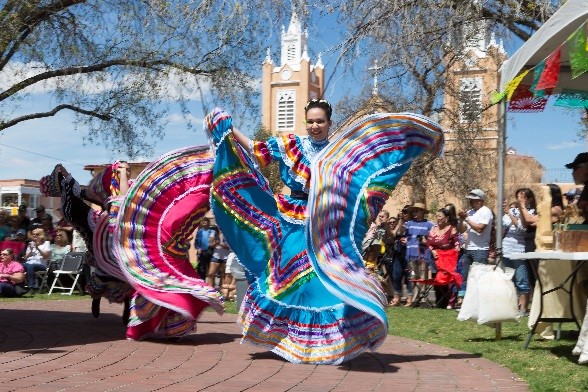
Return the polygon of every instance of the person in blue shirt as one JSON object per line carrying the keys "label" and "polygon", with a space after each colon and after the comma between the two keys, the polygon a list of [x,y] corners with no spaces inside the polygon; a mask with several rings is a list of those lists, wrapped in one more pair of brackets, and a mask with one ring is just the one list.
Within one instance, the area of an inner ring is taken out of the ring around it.
{"label": "person in blue shirt", "polygon": [[203,218],[197,231],[194,242],[198,261],[197,271],[202,280],[206,279],[207,273],[214,249],[214,244],[210,243],[210,238],[216,238],[218,232],[215,228],[211,227],[209,218]]}
{"label": "person in blue shirt", "polygon": [[[406,247],[406,258],[413,278],[418,278],[427,279],[427,265],[432,273],[436,273],[436,269],[433,262],[430,252],[426,245],[426,238],[430,231],[434,226],[433,222],[426,220],[425,215],[428,211],[424,203],[416,203],[412,206],[413,218],[405,223]],[[405,306],[409,307],[413,305],[412,295],[408,295]]]}

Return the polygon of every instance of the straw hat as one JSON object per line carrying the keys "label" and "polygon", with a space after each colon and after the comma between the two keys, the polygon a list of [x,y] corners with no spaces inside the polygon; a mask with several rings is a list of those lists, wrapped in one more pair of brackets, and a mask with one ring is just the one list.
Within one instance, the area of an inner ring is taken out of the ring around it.
{"label": "straw hat", "polygon": [[425,213],[427,213],[429,212],[424,203],[422,203],[418,202],[420,203],[415,203],[412,205],[412,209],[420,209],[425,211]]}

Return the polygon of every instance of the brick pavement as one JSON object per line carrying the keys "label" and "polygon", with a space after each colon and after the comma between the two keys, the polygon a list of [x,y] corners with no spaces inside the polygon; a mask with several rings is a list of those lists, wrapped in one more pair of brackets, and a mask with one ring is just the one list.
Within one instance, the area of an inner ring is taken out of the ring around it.
{"label": "brick pavement", "polygon": [[439,346],[408,339],[390,336],[377,352],[364,354],[354,360],[337,366],[292,365],[264,349],[239,344],[240,330],[233,315],[220,316],[208,311],[200,319],[197,332],[179,342],[155,341],[134,342],[125,340],[125,329],[121,322],[122,306],[103,302],[101,318],[95,320],[90,313],[90,299],[77,301],[37,301],[0,303],[0,391],[7,391],[191,391],[297,391],[438,391],[528,391],[528,386],[508,369],[474,355]]}

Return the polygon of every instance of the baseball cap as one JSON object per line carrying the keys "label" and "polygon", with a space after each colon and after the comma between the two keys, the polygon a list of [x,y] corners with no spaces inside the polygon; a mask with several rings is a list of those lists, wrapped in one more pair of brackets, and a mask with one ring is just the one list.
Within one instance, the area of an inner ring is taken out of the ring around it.
{"label": "baseball cap", "polygon": [[40,205],[36,207],[35,210],[37,212],[43,212],[45,211],[45,207],[42,205]]}
{"label": "baseball cap", "polygon": [[567,192],[563,194],[568,197],[572,197],[579,196],[581,193],[580,189],[576,188],[572,188]]}
{"label": "baseball cap", "polygon": [[21,228],[17,230],[16,235],[19,236],[21,235],[26,236],[27,233],[26,230]]}
{"label": "baseball cap", "polygon": [[480,189],[472,189],[466,196],[466,198],[476,200],[484,200],[485,198],[485,192]]}
{"label": "baseball cap", "polygon": [[588,163],[588,152],[583,152],[579,154],[578,154],[574,160],[574,161],[565,165],[565,167],[569,169],[573,169],[580,165],[584,163]]}

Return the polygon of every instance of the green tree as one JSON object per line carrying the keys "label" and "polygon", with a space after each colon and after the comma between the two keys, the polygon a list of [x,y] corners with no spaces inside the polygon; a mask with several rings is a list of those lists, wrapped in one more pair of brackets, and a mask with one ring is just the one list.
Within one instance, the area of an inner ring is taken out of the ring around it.
{"label": "green tree", "polygon": [[[149,136],[156,140],[165,132],[165,115],[173,105],[178,105],[185,116],[189,114],[188,102],[201,100],[206,111],[214,105],[222,105],[244,119],[247,110],[255,110],[258,94],[255,81],[263,55],[261,50],[274,27],[266,22],[280,17],[281,2],[254,0],[243,1],[223,0],[188,1],[178,0],[0,0],[0,131],[29,120],[53,116],[66,110],[75,114],[73,129],[85,130],[84,141],[101,143],[114,151],[133,157],[150,150]],[[31,96],[40,93],[50,94],[50,106],[40,109],[27,105]]]}

